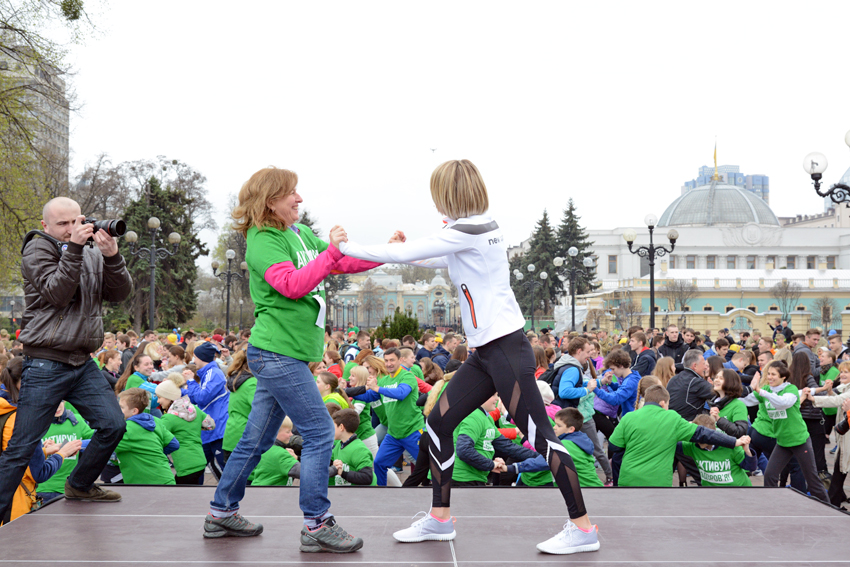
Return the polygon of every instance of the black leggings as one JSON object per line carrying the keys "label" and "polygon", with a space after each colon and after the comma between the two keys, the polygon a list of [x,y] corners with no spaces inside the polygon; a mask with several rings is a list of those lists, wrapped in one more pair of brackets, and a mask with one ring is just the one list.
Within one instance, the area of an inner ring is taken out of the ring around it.
{"label": "black leggings", "polygon": [[804,419],[812,444],[817,472],[828,472],[828,467],[826,461],[825,447],[827,439],[825,427],[825,419]]}
{"label": "black leggings", "polygon": [[453,433],[462,420],[497,392],[514,422],[540,455],[545,455],[572,518],[583,517],[586,512],[574,463],[552,428],[535,380],[535,360],[531,346],[521,329],[479,347],[456,372],[427,419],[427,429],[429,434],[434,508],[449,507],[454,457]]}

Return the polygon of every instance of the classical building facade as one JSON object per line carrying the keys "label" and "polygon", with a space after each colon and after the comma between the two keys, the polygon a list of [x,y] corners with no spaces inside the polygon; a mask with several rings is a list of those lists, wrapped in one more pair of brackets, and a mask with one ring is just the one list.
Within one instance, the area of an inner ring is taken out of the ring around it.
{"label": "classical building facade", "polygon": [[460,311],[457,299],[452,297],[450,284],[444,278],[441,270],[436,270],[433,277],[429,282],[403,283],[400,275],[387,274],[381,267],[366,273],[365,278],[357,278],[346,290],[338,292],[330,306],[330,319],[335,327],[340,327],[352,321],[362,328],[373,328],[379,325],[384,317],[392,315],[399,308],[415,316],[422,326],[435,327],[450,326],[457,327],[460,316]]}

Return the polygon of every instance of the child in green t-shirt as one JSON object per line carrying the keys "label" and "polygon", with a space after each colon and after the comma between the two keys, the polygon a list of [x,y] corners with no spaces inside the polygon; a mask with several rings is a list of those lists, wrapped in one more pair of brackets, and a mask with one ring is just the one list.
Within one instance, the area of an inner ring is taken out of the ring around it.
{"label": "child in green t-shirt", "polygon": [[[796,385],[789,382],[790,372],[784,364],[776,363],[770,366],[766,372],[766,377],[756,376],[751,383],[753,391],[748,397],[759,401],[760,411],[763,407],[773,425],[773,429],[776,439],[776,445],[771,453],[765,473],[764,487],[779,487],[779,475],[792,458],[796,457],[805,478],[809,493],[823,502],[829,502],[827,493],[818,476],[812,446],[807,427],[800,412],[800,389],[804,388],[805,384]],[[767,385],[762,384],[766,379]]]}
{"label": "child in green t-shirt", "polygon": [[171,454],[176,476],[175,480],[178,485],[202,485],[206,461],[202,445],[201,432],[215,429],[214,419],[191,402],[188,395],[182,395],[180,388],[172,379],[183,377],[178,374],[172,374],[155,388],[158,402],[164,413],[161,420],[174,435],[179,443],[180,448]]}
{"label": "child in green t-shirt", "polygon": [[141,484],[176,485],[167,456],[180,448],[179,442],[162,421],[145,412],[150,403],[148,393],[140,388],[131,388],[119,393],[119,406],[127,422],[126,432],[115,450],[124,481],[128,484]]}
{"label": "child in green t-shirt", "polygon": [[320,371],[316,377],[316,383],[324,403],[332,402],[335,403],[342,409],[346,409],[350,407],[349,401],[343,392],[339,389],[339,379],[332,373],[325,371]]}
{"label": "child in green t-shirt", "polygon": [[[351,408],[359,414],[359,425],[356,431],[357,438],[365,444],[372,454],[373,458],[377,454],[378,448],[377,436],[372,424],[372,417],[371,404],[363,401],[351,399]],[[369,376],[368,370],[362,365],[352,369],[350,376],[350,386],[354,387],[361,386],[365,386]]]}
{"label": "child in green t-shirt", "polygon": [[683,440],[732,448],[750,443],[749,437],[743,436],[736,441],[734,438],[687,421],[674,412],[668,411],[669,394],[663,386],[657,385],[649,387],[645,394],[643,407],[624,416],[608,441],[613,453],[614,486],[627,486],[669,487],[672,483],[673,462],[677,443]]}
{"label": "child in green t-shirt", "polygon": [[332,465],[336,470],[336,475],[328,482],[332,486],[359,485],[375,486],[377,482],[373,466],[373,457],[370,451],[362,441],[356,437],[356,432],[360,424],[360,418],[354,409],[343,409],[332,415],[335,426],[334,448],[332,457],[333,461]]}
{"label": "child in green t-shirt", "polygon": [[[731,449],[724,447],[716,447],[703,443],[679,442],[676,450],[679,455],[687,455],[694,460],[700,473],[702,486],[728,487],[733,486],[753,486],[745,471],[754,471],[757,465],[756,459],[748,444]],[[713,430],[717,428],[715,417],[705,414],[700,414],[693,420],[694,424]]]}
{"label": "child in green t-shirt", "polygon": [[[58,445],[78,440],[88,440],[92,438],[94,432],[79,415],[66,408],[66,402],[60,402],[49,429],[42,438],[43,443],[51,440]],[[63,459],[62,464],[55,474],[46,481],[38,484],[37,489],[37,495],[42,498],[44,502],[63,495],[66,480],[79,463],[78,455],[74,454]],[[88,444],[84,441],[83,448]]]}
{"label": "child in green t-shirt", "polygon": [[280,427],[275,442],[262,456],[258,464],[250,476],[249,481],[252,486],[292,486],[294,478],[300,478],[300,464],[293,449],[285,447],[292,437],[292,421],[287,416]]}

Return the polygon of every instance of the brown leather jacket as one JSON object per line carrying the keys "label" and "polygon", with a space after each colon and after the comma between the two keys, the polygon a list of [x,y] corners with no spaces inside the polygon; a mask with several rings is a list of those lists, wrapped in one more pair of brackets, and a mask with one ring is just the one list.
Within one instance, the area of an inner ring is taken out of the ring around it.
{"label": "brown leather jacket", "polygon": [[63,253],[50,238],[37,237],[27,243],[23,250],[22,267],[26,308],[22,320],[22,330],[20,337],[25,355],[80,366],[91,359],[92,354],[103,342],[102,301],[118,302],[123,300],[132,292],[132,281],[121,254],[104,258],[97,247],[80,246],[69,241]]}

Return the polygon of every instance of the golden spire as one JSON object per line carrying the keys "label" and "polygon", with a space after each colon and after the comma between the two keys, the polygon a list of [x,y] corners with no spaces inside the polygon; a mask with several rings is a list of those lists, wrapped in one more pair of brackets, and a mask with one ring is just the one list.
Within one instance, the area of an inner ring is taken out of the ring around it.
{"label": "golden spire", "polygon": [[715,140],[714,158],[715,172],[713,177],[712,178],[713,181],[721,181],[721,178],[718,173],[716,145],[717,145]]}

